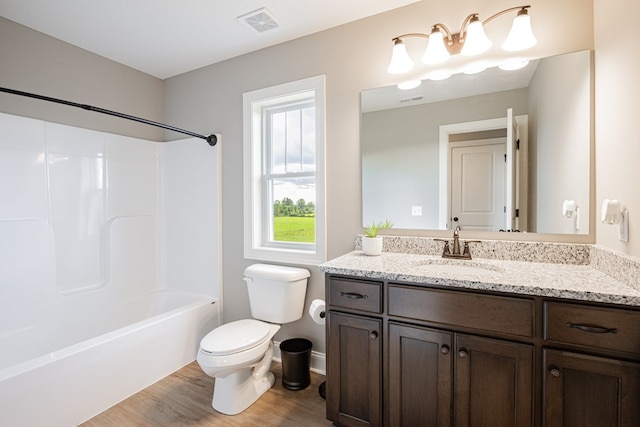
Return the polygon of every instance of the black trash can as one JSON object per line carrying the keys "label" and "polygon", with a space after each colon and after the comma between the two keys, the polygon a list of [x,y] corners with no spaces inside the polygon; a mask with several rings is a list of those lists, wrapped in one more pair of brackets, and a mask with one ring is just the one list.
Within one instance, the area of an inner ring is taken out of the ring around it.
{"label": "black trash can", "polygon": [[280,347],[282,364],[282,383],[284,387],[290,390],[302,390],[309,386],[310,382],[310,365],[312,345],[311,341],[303,338],[287,339],[280,343]]}

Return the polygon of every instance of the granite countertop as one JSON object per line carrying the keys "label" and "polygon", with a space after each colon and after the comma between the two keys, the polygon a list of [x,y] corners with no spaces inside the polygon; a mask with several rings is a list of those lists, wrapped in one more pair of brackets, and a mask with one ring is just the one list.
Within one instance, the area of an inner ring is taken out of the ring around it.
{"label": "granite countertop", "polygon": [[635,306],[640,306],[640,291],[610,276],[588,264],[580,265],[476,258],[469,260],[444,259],[438,256],[431,255],[385,252],[379,256],[367,256],[357,250],[320,265],[319,269],[326,273],[345,275],[374,279],[419,283],[426,283],[446,287],[472,289],[561,298]]}

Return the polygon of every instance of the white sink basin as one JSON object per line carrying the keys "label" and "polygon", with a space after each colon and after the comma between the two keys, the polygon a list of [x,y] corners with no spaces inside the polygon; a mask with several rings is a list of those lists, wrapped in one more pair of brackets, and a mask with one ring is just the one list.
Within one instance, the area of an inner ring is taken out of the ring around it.
{"label": "white sink basin", "polygon": [[491,264],[487,264],[475,261],[465,260],[437,259],[432,260],[427,260],[419,263],[415,266],[421,271],[427,273],[437,273],[451,275],[459,274],[474,275],[494,275],[497,273],[502,273],[502,269],[499,267]]}

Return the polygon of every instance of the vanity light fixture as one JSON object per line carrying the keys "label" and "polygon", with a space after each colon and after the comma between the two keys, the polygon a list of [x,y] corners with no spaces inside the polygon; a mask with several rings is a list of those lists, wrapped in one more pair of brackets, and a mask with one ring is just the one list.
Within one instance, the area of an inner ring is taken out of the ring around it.
{"label": "vanity light fixture", "polygon": [[414,37],[428,38],[427,48],[421,61],[426,64],[436,64],[444,62],[452,55],[459,54],[466,56],[472,56],[480,54],[490,49],[493,43],[486,35],[484,31],[484,25],[498,16],[514,11],[518,11],[508,36],[502,45],[503,50],[516,51],[527,49],[535,45],[537,41],[531,29],[529,12],[530,5],[507,8],[480,22],[479,13],[472,13],[466,17],[458,33],[452,33],[444,24],[438,23],[434,24],[429,35],[421,33],[408,33],[393,38],[393,47],[392,58],[387,70],[392,74],[402,74],[413,69],[414,64],[409,55],[402,39]]}

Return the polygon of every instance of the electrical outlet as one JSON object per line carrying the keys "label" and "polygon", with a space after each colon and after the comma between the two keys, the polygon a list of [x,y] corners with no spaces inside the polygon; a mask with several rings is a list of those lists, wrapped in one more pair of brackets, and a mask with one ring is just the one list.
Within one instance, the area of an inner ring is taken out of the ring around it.
{"label": "electrical outlet", "polygon": [[412,216],[422,216],[422,206],[412,206],[411,208],[411,212]]}

